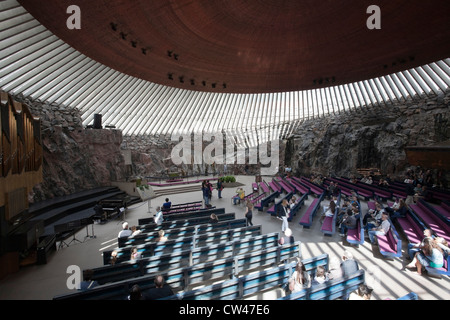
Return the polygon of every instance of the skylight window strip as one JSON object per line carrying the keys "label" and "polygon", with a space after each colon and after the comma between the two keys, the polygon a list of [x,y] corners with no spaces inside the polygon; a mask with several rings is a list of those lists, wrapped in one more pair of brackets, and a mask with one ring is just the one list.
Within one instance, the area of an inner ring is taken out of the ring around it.
{"label": "skylight window strip", "polygon": [[396,97],[397,101],[401,101],[405,98],[404,97],[402,93],[399,89],[391,76],[392,75],[387,75],[383,78],[386,80],[387,84],[392,91]]}
{"label": "skylight window strip", "polygon": [[175,88],[162,86],[161,90],[157,96],[157,100],[154,105],[154,109],[152,111],[152,115],[148,125],[150,125],[148,131],[151,135],[159,134],[160,130],[160,124],[158,120],[162,117],[164,112],[163,112],[167,102],[170,99],[173,92],[176,91]]}
{"label": "skylight window strip", "polygon": [[378,105],[380,106],[386,103],[385,99],[382,92],[381,92],[373,79],[371,79],[367,81],[367,83],[373,95],[377,101]]}
{"label": "skylight window strip", "polygon": [[[145,94],[144,89],[144,81],[138,80],[140,81],[136,81],[135,87],[131,90],[127,90],[126,94],[129,98],[122,104],[129,112],[126,117],[126,121],[124,123],[122,127],[123,133],[125,134],[129,133],[134,126],[137,125],[141,126],[142,120],[142,103],[143,95]],[[103,118],[106,123],[110,123],[111,115],[104,112],[109,109],[108,103],[102,103],[103,109],[98,113],[103,114]],[[113,124],[116,125],[116,123]]]}
{"label": "skylight window strip", "polygon": [[110,112],[105,118],[110,122],[121,128],[122,128],[121,124],[126,120],[128,110],[126,110],[125,106],[130,100],[129,92],[134,93],[140,80],[126,76],[125,76],[123,81],[116,79],[114,74],[110,76],[110,80],[102,84],[102,89],[103,95],[98,96],[96,92],[89,98],[87,98],[84,104],[89,111],[91,117],[96,113],[102,114],[104,110],[108,109]]}
{"label": "skylight window strip", "polygon": [[[130,135],[137,134],[135,135],[141,134],[145,134],[145,131],[143,131],[144,125],[146,120],[146,116],[148,113],[148,108],[147,103],[150,98],[151,94],[151,90],[149,90],[149,82],[145,82],[143,81],[142,95],[139,99],[139,113],[138,117],[139,121],[129,121],[133,123],[134,124],[130,128],[126,133],[124,131],[124,135]],[[115,123],[110,122],[110,125],[114,125],[115,127]],[[110,118],[110,116],[108,113],[108,118]],[[109,113],[109,109],[107,112]]]}
{"label": "skylight window strip", "polygon": [[380,77],[379,80],[379,82],[383,88],[385,93],[388,95],[390,101],[393,103],[398,100],[396,95],[392,88],[385,77]]}
{"label": "skylight window strip", "polygon": [[34,94],[39,88],[47,86],[50,83],[59,75],[60,75],[62,71],[61,69],[67,68],[67,66],[70,66],[77,57],[78,53],[74,50],[66,50],[53,57],[52,60],[45,63],[40,66],[38,72],[33,76],[28,79],[23,85],[26,88],[21,91],[26,96],[30,95],[35,96]]}
{"label": "skylight window strip", "polygon": [[316,118],[320,118],[323,113],[323,104],[322,106],[319,102],[318,95],[318,91],[319,90],[315,89],[311,91],[313,92],[312,93],[313,103],[315,106],[315,108],[313,110],[315,109],[316,110],[315,115]]}
{"label": "skylight window strip", "polygon": [[358,88],[357,83],[351,83],[349,87],[353,90],[353,92],[351,91],[352,96],[356,97],[358,102],[359,103],[355,106],[358,107],[361,109],[366,105],[365,104],[363,97],[360,94],[358,90]]}
{"label": "skylight window strip", "polygon": [[[434,72],[439,79],[444,83],[446,84],[446,88],[444,90],[450,86],[450,79],[448,74],[443,71],[443,70],[438,63],[432,63],[428,65]],[[445,68],[447,66],[444,64],[441,66]],[[447,68],[448,70],[448,67]]]}
{"label": "skylight window strip", "polygon": [[402,72],[400,72],[396,74],[397,77],[403,86],[403,87],[408,93],[411,98],[415,97],[415,96],[417,93],[413,88],[409,82],[407,80]]}
{"label": "skylight window strip", "polygon": [[380,78],[375,78],[373,81],[373,82],[381,96],[385,104],[386,104],[393,101],[391,99],[385,88],[381,82]]}
{"label": "skylight window strip", "polygon": [[207,111],[206,116],[206,120],[205,118],[204,124],[206,132],[211,133],[213,133],[218,130],[216,128],[214,125],[217,120],[217,116],[216,113],[218,109],[217,106],[219,106],[218,101],[221,95],[219,94],[208,94],[212,97],[210,97],[211,101],[207,104],[210,106],[210,111]]}
{"label": "skylight window strip", "polygon": [[420,87],[425,94],[428,95],[432,92],[432,90],[424,80],[418,73],[416,69],[411,69],[409,72],[410,75],[414,78],[416,82]]}
{"label": "skylight window strip", "polygon": [[0,39],[3,39],[11,36],[10,30],[15,29],[17,29],[16,28],[20,30],[21,26],[29,24],[30,22],[34,22],[35,25],[37,20],[33,18],[30,14],[24,13],[25,14],[20,13],[14,16],[9,16],[5,19],[0,20],[0,26],[1,34]]}
{"label": "skylight window strip", "polygon": [[54,101],[58,101],[58,96],[62,96],[66,92],[70,90],[72,84],[74,79],[78,78],[80,74],[83,74],[86,70],[92,68],[90,67],[96,63],[85,56],[81,55],[74,59],[75,64],[71,65],[67,70],[63,70],[55,81],[59,82],[56,85],[47,87],[42,87],[43,91],[42,93],[36,93],[36,97],[43,101],[47,100]]}
{"label": "skylight window strip", "polygon": [[423,69],[429,76],[433,81],[439,88],[444,93],[447,87],[447,86],[443,80],[431,69],[429,65],[425,65],[424,64]]}
{"label": "skylight window strip", "polygon": [[[152,93],[149,97],[145,103],[148,110],[143,120],[143,131],[147,134],[151,134],[155,125],[158,125],[158,121],[156,120],[158,115],[156,109],[163,106],[162,100],[164,96],[167,91],[167,87],[163,86],[164,85],[159,85],[152,83],[153,90],[151,90]],[[187,123],[192,124],[191,120],[187,116],[183,125],[186,125]],[[180,129],[184,127],[182,126]]]}
{"label": "skylight window strip", "polygon": [[423,80],[431,89],[434,94],[438,94],[440,89],[439,88],[435,82],[429,76],[424,70],[422,67],[418,67],[414,70],[416,70]]}
{"label": "skylight window strip", "polygon": [[[185,134],[190,131],[188,127],[190,125],[187,120],[189,117],[190,106],[196,101],[196,97],[200,93],[197,91],[183,90],[183,95],[180,99],[180,103],[178,104],[178,108],[174,110],[169,118],[172,119],[170,129],[167,130],[167,134],[171,133],[172,134],[174,133]],[[179,108],[179,105],[186,106],[183,108]]]}
{"label": "skylight window strip", "polygon": [[32,96],[43,101],[54,92],[59,90],[67,83],[66,76],[72,74],[71,70],[74,71],[80,67],[80,62],[82,62],[85,57],[81,56],[76,51],[67,59],[71,60],[67,62],[61,62],[55,71],[51,73],[48,77],[52,79],[45,84],[39,82],[35,89],[33,88],[29,88],[23,91],[24,96]]}
{"label": "skylight window strip", "polygon": [[421,96],[424,92],[424,91],[420,85],[414,78],[411,74],[410,71],[406,70],[407,71],[402,72],[403,75],[406,79],[417,95]]}
{"label": "skylight window strip", "polygon": [[107,73],[112,71],[105,66],[98,63],[93,63],[89,68],[85,70],[81,70],[77,71],[76,77],[73,81],[73,85],[65,92],[57,97],[52,96],[50,101],[55,101],[60,104],[67,105],[71,105],[75,106],[80,109],[78,105],[74,102],[87,88],[94,89],[93,84],[98,78]]}
{"label": "skylight window strip", "polygon": [[0,42],[2,46],[1,48],[5,48],[8,46],[14,45],[16,42],[20,42],[25,40],[30,37],[34,36],[35,34],[44,32],[47,30],[35,20],[31,19],[19,25],[13,26],[7,29],[3,22],[0,22],[1,27],[0,30]]}
{"label": "skylight window strip", "polygon": [[[90,90],[86,96],[81,95],[78,104],[83,106],[79,109],[83,112],[87,112],[96,101],[112,100],[116,93],[120,92],[121,88],[129,86],[136,80],[132,79],[131,78],[130,82],[126,81],[119,81],[123,79],[129,80],[130,78],[123,74],[118,74],[112,70],[109,69],[107,74],[105,72],[104,76],[96,81],[97,84]],[[112,105],[118,108],[116,104]]]}
{"label": "skylight window strip", "polygon": [[397,75],[397,74],[393,73],[395,74],[391,74],[390,77],[395,84],[397,88],[401,94],[405,101],[407,101],[409,96],[410,96],[408,92],[403,85],[399,79]]}
{"label": "skylight window strip", "polygon": [[171,98],[166,101],[165,106],[161,110],[160,116],[158,118],[159,133],[166,136],[167,132],[167,128],[174,124],[175,120],[174,115],[176,107],[183,104],[183,98],[185,90],[174,90],[170,97]]}
{"label": "skylight window strip", "polygon": [[[351,95],[349,95],[349,91],[348,85],[343,85],[339,86],[340,95],[343,100],[345,106],[345,102],[346,102],[348,106],[347,111],[351,111],[350,112],[355,108],[355,104]],[[344,98],[345,96],[345,100]]]}
{"label": "skylight window strip", "polygon": [[329,93],[332,105],[333,111],[334,114],[338,113],[338,115],[341,111],[342,106],[343,108],[343,104],[342,104],[339,99],[341,98],[336,94],[339,92],[335,91],[338,89],[337,86],[333,86],[329,88]]}
{"label": "skylight window strip", "polygon": [[39,68],[41,64],[50,59],[52,55],[60,49],[66,47],[59,42],[54,42],[48,44],[44,46],[39,47],[35,52],[29,53],[25,56],[22,56],[23,53],[20,54],[20,58],[14,63],[9,65],[8,68],[2,70],[0,74],[0,81],[10,86],[14,86],[14,82],[18,79],[23,79],[23,76],[28,74]]}
{"label": "skylight window strip", "polygon": [[25,73],[23,68],[17,69],[16,71],[9,73],[7,77],[13,78],[15,79],[7,83],[6,87],[15,88],[10,90],[21,91],[25,85],[34,83],[35,81],[39,81],[40,76],[47,71],[47,68],[51,68],[53,62],[57,62],[65,56],[70,48],[66,47],[61,51],[50,52],[46,52],[41,55],[34,60],[27,64],[27,70]]}

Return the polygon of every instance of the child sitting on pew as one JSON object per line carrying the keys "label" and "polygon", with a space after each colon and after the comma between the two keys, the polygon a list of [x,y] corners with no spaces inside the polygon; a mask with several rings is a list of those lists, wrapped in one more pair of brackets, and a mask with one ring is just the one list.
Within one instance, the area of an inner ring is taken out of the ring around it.
{"label": "child sitting on pew", "polygon": [[326,272],[326,271],[325,267],[321,266],[318,266],[316,270],[316,272],[314,278],[312,282],[312,285],[316,285],[324,283],[329,280],[328,275]]}

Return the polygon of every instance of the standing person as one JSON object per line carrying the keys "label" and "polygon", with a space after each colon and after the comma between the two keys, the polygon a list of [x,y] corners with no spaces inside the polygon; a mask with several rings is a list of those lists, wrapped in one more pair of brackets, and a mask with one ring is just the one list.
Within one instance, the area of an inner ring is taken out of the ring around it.
{"label": "standing person", "polygon": [[208,185],[204,180],[202,183],[202,194],[204,202],[205,207],[208,207],[210,204],[210,190]]}
{"label": "standing person", "polygon": [[217,183],[218,197],[220,199],[222,198],[221,194],[224,187],[223,186],[223,179],[221,178],[219,178]]}
{"label": "standing person", "polygon": [[247,226],[253,226],[252,220],[253,210],[253,203],[249,201],[247,201],[245,217],[247,220],[246,219]]}
{"label": "standing person", "polygon": [[278,212],[277,213],[278,217],[282,220],[282,229],[283,233],[289,226],[288,223],[288,219],[290,211],[288,201],[285,199],[283,199],[281,204],[278,208]]}
{"label": "standing person", "polygon": [[213,188],[213,186],[207,179],[206,184],[209,191],[208,194],[209,201],[211,201]]}

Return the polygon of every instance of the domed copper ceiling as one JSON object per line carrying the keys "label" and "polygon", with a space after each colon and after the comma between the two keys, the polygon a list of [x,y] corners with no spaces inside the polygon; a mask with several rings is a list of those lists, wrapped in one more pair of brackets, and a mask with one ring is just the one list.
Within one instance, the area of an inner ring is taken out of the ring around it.
{"label": "domed copper ceiling", "polygon": [[[449,20],[450,4],[448,0],[427,1],[419,0],[390,1],[340,0],[315,1],[311,0],[160,0],[156,1],[140,0],[47,0],[43,1],[18,0],[21,5],[54,34],[87,56],[118,71],[156,83],[174,87],[202,91],[244,93],[280,92],[309,89],[348,83],[381,76],[450,57],[450,25]],[[366,9],[373,4],[377,4],[381,11],[381,29],[369,29],[365,23],[371,15]],[[66,23],[71,14],[66,11],[71,4],[80,7],[81,29],[69,29]]]}

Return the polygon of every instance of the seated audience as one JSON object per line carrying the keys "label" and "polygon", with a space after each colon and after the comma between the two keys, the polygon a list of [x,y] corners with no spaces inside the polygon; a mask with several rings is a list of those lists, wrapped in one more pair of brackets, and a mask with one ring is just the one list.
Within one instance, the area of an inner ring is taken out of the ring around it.
{"label": "seated audience", "polygon": [[394,219],[402,217],[406,217],[406,215],[408,211],[408,206],[405,201],[404,199],[400,199],[398,202],[394,203],[392,207],[385,207],[384,210],[388,212],[390,216],[391,219]]}
{"label": "seated audience", "polygon": [[136,285],[133,285],[130,291],[130,295],[128,296],[128,300],[146,300],[146,298],[145,294],[143,294],[139,285],[138,284],[134,284]]}
{"label": "seated audience", "polygon": [[416,253],[415,257],[411,263],[406,266],[407,269],[412,269],[416,268],[417,275],[422,275],[422,272],[426,267],[439,268],[443,267],[444,261],[443,251],[442,250],[433,239],[427,238],[424,241],[424,245],[420,251]]}
{"label": "seated audience", "polygon": [[425,240],[429,238],[430,239],[434,239],[433,233],[431,229],[427,228],[428,229],[424,229],[423,232],[424,237],[420,243],[409,243],[408,246],[408,255],[411,260],[413,260],[415,256],[416,253],[419,252],[424,245],[425,244]]}
{"label": "seated audience", "polygon": [[327,273],[329,280],[338,279],[342,277],[343,277],[343,271],[342,269],[340,260],[336,257],[332,257],[330,260],[329,265],[329,270]]}
{"label": "seated audience", "polygon": [[170,286],[166,284],[163,276],[158,274],[155,278],[154,282],[155,284],[155,288],[152,288],[146,291],[145,294],[146,299],[150,300],[154,300],[170,296],[174,294]]}
{"label": "seated audience", "polygon": [[171,202],[170,202],[168,197],[167,199],[166,197],[165,202],[162,206],[162,210],[165,211],[169,210],[171,207]]}
{"label": "seated audience", "polygon": [[286,244],[290,244],[295,242],[294,238],[292,234],[292,230],[290,228],[286,228],[284,232],[284,236],[279,239],[279,244],[281,245]]}
{"label": "seated audience", "polygon": [[157,237],[156,242],[165,241],[169,239],[165,236],[165,231],[163,230],[159,230],[158,235],[158,239]]}
{"label": "seated audience", "polygon": [[353,259],[353,255],[350,251],[346,250],[345,250],[343,254],[341,265],[342,270],[343,272],[343,276],[349,276],[353,274],[360,269],[357,261]]}
{"label": "seated audience", "polygon": [[328,274],[326,272],[325,267],[321,266],[319,266],[316,268],[316,272],[312,282],[313,285],[321,284],[329,280],[328,278]]}
{"label": "seated audience", "polygon": [[389,221],[389,217],[387,212],[383,212],[381,220],[382,220],[381,224],[377,227],[374,227],[368,230],[368,234],[370,243],[375,244],[376,244],[375,239],[373,239],[377,236],[383,236],[387,234],[390,229],[391,226]]}
{"label": "seated audience", "polygon": [[161,225],[164,219],[163,214],[163,212],[159,206],[156,209],[156,213],[154,217],[154,221],[157,225]]}
{"label": "seated audience", "polygon": [[245,192],[242,187],[236,190],[237,196],[236,194],[233,198],[233,204],[236,205],[238,201],[240,203],[245,197]]}
{"label": "seated audience", "polygon": [[129,228],[129,226],[127,222],[124,222],[122,225],[122,229],[119,233],[118,236],[119,238],[131,236],[132,232]]}
{"label": "seated audience", "polygon": [[132,233],[131,236],[135,236],[138,235],[142,233],[142,230],[138,229],[137,226],[132,226],[131,229]]}
{"label": "seated audience", "polygon": [[301,261],[298,261],[294,271],[289,279],[288,284],[289,282],[289,289],[290,293],[294,293],[310,287],[311,285],[311,277],[309,273],[307,272],[305,267]]}
{"label": "seated audience", "polygon": [[352,230],[357,228],[357,223],[360,217],[359,212],[356,214],[350,210],[349,210],[348,214],[345,214],[340,225],[340,236],[342,237],[346,236],[348,230],[350,229]]}
{"label": "seated audience", "polygon": [[373,289],[364,284],[360,284],[359,289],[358,287],[357,291],[351,293],[349,296],[348,300],[370,300]]}
{"label": "seated audience", "polygon": [[138,260],[142,258],[142,256],[141,252],[138,251],[136,247],[132,247],[131,252],[131,260]]}
{"label": "seated audience", "polygon": [[85,280],[80,283],[80,286],[78,290],[83,291],[85,291],[93,288],[99,285],[99,284],[97,281],[93,280],[92,279],[94,273],[93,270],[89,269],[83,272],[84,279]]}

